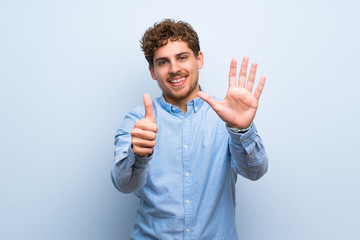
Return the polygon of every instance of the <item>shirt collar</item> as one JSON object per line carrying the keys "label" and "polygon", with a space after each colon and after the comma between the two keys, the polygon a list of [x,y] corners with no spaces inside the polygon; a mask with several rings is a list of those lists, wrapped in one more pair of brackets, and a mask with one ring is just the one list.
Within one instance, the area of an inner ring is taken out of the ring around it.
{"label": "shirt collar", "polygon": [[[161,107],[165,110],[170,113],[174,113],[181,112],[181,111],[177,106],[170,104],[166,102],[163,95],[162,95],[158,98],[158,102]],[[201,98],[197,97],[197,98],[190,100],[187,104],[187,111],[194,111],[195,113],[199,111],[202,106],[203,106],[204,102]]]}

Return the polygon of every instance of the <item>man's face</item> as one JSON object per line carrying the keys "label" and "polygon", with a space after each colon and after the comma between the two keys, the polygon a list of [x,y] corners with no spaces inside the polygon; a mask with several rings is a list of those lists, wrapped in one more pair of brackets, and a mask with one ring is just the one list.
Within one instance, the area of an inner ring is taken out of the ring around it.
{"label": "man's face", "polygon": [[150,72],[153,79],[156,80],[163,93],[165,100],[170,103],[175,105],[177,104],[186,103],[192,99],[196,98],[199,90],[198,82],[199,70],[203,65],[203,55],[201,51],[199,52],[197,58],[188,46],[186,42],[180,41],[170,41],[164,46],[154,51],[154,67],[149,67]]}

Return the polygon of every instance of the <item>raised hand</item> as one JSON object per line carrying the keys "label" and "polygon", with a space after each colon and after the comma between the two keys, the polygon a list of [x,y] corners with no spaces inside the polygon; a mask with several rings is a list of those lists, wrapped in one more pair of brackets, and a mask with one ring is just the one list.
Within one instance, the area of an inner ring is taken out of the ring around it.
{"label": "raised hand", "polygon": [[156,140],[156,134],[158,129],[153,111],[152,100],[148,94],[143,94],[143,98],[145,109],[145,116],[141,119],[135,123],[133,130],[131,132],[131,144],[134,154],[140,157],[147,157],[153,153],[153,149],[156,143],[155,138]]}
{"label": "raised hand", "polygon": [[236,59],[232,59],[229,75],[229,87],[226,96],[222,101],[218,102],[215,100],[208,94],[204,92],[198,92],[198,96],[208,103],[212,107],[219,117],[231,127],[241,129],[245,129],[249,127],[255,116],[258,106],[259,99],[265,83],[266,77],[264,76],[261,77],[253,95],[252,93],[257,67],[257,62],[252,63],[250,72],[247,82],[246,79],[247,70],[249,59],[248,57],[244,57],[241,66],[239,77],[238,86],[236,79],[236,73],[237,63]]}

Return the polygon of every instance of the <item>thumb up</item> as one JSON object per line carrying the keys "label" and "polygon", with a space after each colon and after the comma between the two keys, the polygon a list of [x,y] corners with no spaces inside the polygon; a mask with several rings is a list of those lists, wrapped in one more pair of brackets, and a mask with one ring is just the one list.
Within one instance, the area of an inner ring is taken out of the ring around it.
{"label": "thumb up", "polygon": [[145,119],[154,123],[156,123],[155,117],[153,111],[152,101],[149,95],[148,94],[144,94],[143,97],[144,104],[145,110]]}
{"label": "thumb up", "polygon": [[145,116],[134,124],[134,128],[131,132],[131,144],[134,154],[140,157],[147,157],[152,154],[156,143],[155,138],[156,140],[156,135],[158,128],[156,124],[156,120],[153,111],[152,100],[148,94],[144,94],[143,96],[145,111]]}

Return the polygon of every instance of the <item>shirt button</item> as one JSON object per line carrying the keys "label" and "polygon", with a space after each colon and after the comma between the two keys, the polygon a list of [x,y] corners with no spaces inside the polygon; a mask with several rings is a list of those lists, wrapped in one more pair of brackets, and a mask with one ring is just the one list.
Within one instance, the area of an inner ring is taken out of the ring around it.
{"label": "shirt button", "polygon": [[246,138],[241,141],[245,142],[247,141],[247,140]]}
{"label": "shirt button", "polygon": [[191,231],[187,228],[186,231],[187,232]]}
{"label": "shirt button", "polygon": [[189,119],[187,118],[184,120],[187,122],[189,122]]}
{"label": "shirt button", "polygon": [[188,204],[191,202],[188,200],[186,200],[185,203]]}
{"label": "shirt button", "polygon": [[251,154],[249,154],[249,157],[252,158],[254,156]]}
{"label": "shirt button", "polygon": [[172,107],[172,110],[175,111],[177,109],[174,107]]}
{"label": "shirt button", "polygon": [[189,174],[189,173],[185,173],[185,174],[188,178]]}
{"label": "shirt button", "polygon": [[198,107],[195,107],[196,112],[198,109]]}
{"label": "shirt button", "polygon": [[187,149],[188,147],[188,145],[184,145],[184,148]]}

